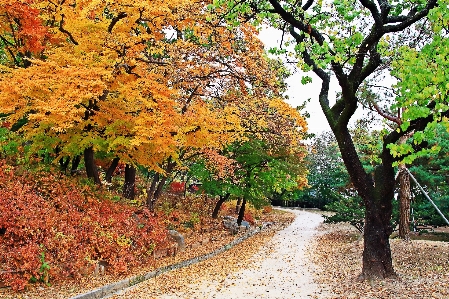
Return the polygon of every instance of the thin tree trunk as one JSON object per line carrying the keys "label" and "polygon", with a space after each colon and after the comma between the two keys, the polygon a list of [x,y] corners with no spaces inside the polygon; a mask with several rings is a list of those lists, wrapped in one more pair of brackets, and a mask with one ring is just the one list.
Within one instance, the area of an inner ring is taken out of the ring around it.
{"label": "thin tree trunk", "polygon": [[65,161],[64,158],[61,158],[59,161],[61,169],[64,173],[66,173],[68,166],[70,162],[70,157],[66,157]]}
{"label": "thin tree trunk", "polygon": [[151,183],[150,188],[147,189],[147,195],[146,204],[150,211],[154,211],[154,205],[153,196],[156,189],[157,184],[159,181],[160,176],[159,173],[156,173],[153,178]]}
{"label": "thin tree trunk", "polygon": [[240,209],[242,204],[242,199],[240,196],[237,200],[236,206],[235,209],[235,213],[238,214],[239,214]]}
{"label": "thin tree trunk", "polygon": [[133,200],[135,196],[135,192],[136,172],[136,168],[130,165],[126,164],[125,169],[125,179],[123,187],[123,196],[128,199]]}
{"label": "thin tree trunk", "polygon": [[242,206],[240,207],[239,214],[237,219],[237,223],[239,227],[240,226],[244,218],[245,209],[246,205],[246,198],[244,197],[242,202]]}
{"label": "thin tree trunk", "polygon": [[74,175],[76,172],[78,168],[79,164],[81,160],[81,156],[80,155],[76,155],[72,162],[71,171],[71,175]]}
{"label": "thin tree trunk", "polygon": [[223,203],[230,197],[230,193],[228,193],[224,196],[221,196],[220,194],[220,198],[217,202],[213,211],[212,216],[213,219],[217,219],[218,218],[218,214]]}
{"label": "thin tree trunk", "polygon": [[155,207],[155,203],[162,193],[163,188],[168,178],[168,175],[172,172],[176,165],[176,162],[172,162],[170,157],[167,162],[167,165],[165,171],[166,175],[161,178],[159,174],[156,174],[149,189],[148,188],[147,197],[147,201],[146,199],[147,206],[151,212],[154,212]]}
{"label": "thin tree trunk", "polygon": [[147,194],[147,205],[150,211],[154,213],[156,202],[162,193],[163,188],[166,182],[167,178],[168,177],[164,176],[160,179],[152,181],[156,183],[155,184],[154,187],[152,182],[152,188],[150,186],[150,191],[151,189],[154,191]]}
{"label": "thin tree trunk", "polygon": [[405,165],[399,165],[399,180],[400,184],[399,201],[399,237],[404,240],[408,241],[410,237],[409,238],[410,228],[410,209],[411,199],[410,182],[410,178],[405,168]]}
{"label": "thin tree trunk", "polygon": [[[409,174],[407,172],[404,164],[400,164],[398,168],[399,168],[399,183],[400,187],[399,198],[399,237],[404,240],[409,240],[409,236],[410,230],[409,226],[410,224],[410,205],[411,201],[410,180]],[[412,132],[399,138],[398,144],[404,144],[409,137],[413,135],[413,132]]]}
{"label": "thin tree trunk", "polygon": [[101,181],[99,177],[98,170],[95,164],[93,147],[89,147],[84,150],[84,158],[86,173],[88,178],[92,178],[94,180],[95,184],[101,185]]}
{"label": "thin tree trunk", "polygon": [[[105,178],[106,182],[111,183],[113,174],[118,165],[120,159],[119,157],[115,157],[112,161],[111,164],[108,169],[106,173],[106,174]],[[125,175],[126,177],[126,174]]]}

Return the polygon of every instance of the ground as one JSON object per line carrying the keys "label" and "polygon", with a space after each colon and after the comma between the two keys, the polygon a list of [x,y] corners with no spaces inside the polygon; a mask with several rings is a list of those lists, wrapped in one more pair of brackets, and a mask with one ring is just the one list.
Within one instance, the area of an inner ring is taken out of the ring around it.
{"label": "ground", "polygon": [[[200,263],[178,270],[170,272],[138,285],[113,298],[155,298],[159,299],[176,298],[338,298],[358,298],[362,299],[383,298],[449,298],[449,243],[440,241],[414,240],[407,242],[397,239],[390,240],[395,268],[398,278],[375,281],[359,281],[358,276],[361,270],[361,258],[363,247],[363,240],[356,230],[345,224],[320,224],[321,216],[316,212],[294,211],[296,218],[292,225],[288,227],[293,218],[292,214],[276,212],[271,218],[277,225],[271,230],[260,233],[220,255]],[[0,298],[25,298],[29,299],[42,298],[67,298],[107,283],[119,278],[106,275],[98,277],[89,276],[79,283],[71,285],[66,284],[49,287],[37,287],[21,294],[13,293],[7,289],[0,289]],[[153,267],[171,264],[190,257],[213,250],[236,237],[225,233],[215,236],[214,241],[171,257],[159,259]],[[196,243],[207,235],[215,232],[205,232],[200,236],[190,236],[188,244]],[[135,274],[142,273],[152,269],[137,269]]]}

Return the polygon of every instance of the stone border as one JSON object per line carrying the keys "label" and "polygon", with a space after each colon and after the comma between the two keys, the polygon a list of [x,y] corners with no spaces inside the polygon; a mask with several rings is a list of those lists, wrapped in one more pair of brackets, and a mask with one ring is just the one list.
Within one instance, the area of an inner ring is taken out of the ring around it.
{"label": "stone border", "polygon": [[162,267],[144,275],[137,275],[93,290],[70,298],[68,299],[99,299],[107,297],[138,284],[144,281],[155,277],[167,272],[185,267],[206,260],[226,251],[242,242],[262,230],[258,227],[248,232],[243,236],[238,238],[216,250],[210,253],[174,264]]}

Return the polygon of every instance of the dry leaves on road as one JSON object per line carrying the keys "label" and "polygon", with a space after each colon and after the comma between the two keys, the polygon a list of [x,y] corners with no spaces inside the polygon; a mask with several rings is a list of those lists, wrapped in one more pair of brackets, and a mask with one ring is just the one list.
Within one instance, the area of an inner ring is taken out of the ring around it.
{"label": "dry leaves on road", "polygon": [[315,231],[316,226],[322,221],[321,216],[305,212],[293,211],[298,216],[293,223],[285,229],[279,232],[271,240],[271,235],[265,235],[261,234],[247,241],[220,255],[201,263],[165,274],[141,284],[132,289],[114,297],[115,298],[141,298],[186,299],[199,298],[203,299],[242,298],[308,298],[318,288],[313,283],[309,268],[309,264],[304,255],[304,251]]}
{"label": "dry leaves on road", "polygon": [[390,299],[408,299],[449,298],[449,244],[445,242],[416,240],[408,242],[397,239],[390,240],[394,265],[398,278],[372,281],[359,281],[357,276],[361,273],[362,263],[363,240],[359,238],[356,231],[349,228],[337,229],[335,225],[323,224],[321,230],[325,233],[315,241],[313,258],[315,263],[320,264],[320,270],[316,277],[317,283],[327,285],[328,292],[332,294],[331,298],[343,298],[372,299],[377,298]]}

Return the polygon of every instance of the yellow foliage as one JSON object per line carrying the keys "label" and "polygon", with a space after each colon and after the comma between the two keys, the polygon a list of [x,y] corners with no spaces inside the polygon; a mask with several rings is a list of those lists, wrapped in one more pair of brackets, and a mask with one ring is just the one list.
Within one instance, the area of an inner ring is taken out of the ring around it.
{"label": "yellow foliage", "polygon": [[[25,116],[29,122],[21,129],[29,136],[52,136],[62,155],[74,155],[73,151],[94,145],[96,149],[114,153],[127,163],[138,164],[162,172],[161,164],[169,158],[176,160],[188,153],[202,152],[204,148],[218,150],[237,140],[246,140],[248,132],[256,132],[257,136],[292,149],[299,146],[307,126],[301,115],[278,97],[275,70],[270,70],[255,28],[245,23],[237,29],[231,29],[218,21],[207,21],[206,2],[186,0],[161,1],[99,0],[53,1],[44,0],[26,1],[0,0],[0,36],[15,34],[5,24],[10,21],[4,11],[19,7],[24,11],[16,16],[25,24],[32,23],[22,31],[34,29],[31,40],[19,35],[24,45],[7,48],[9,61],[0,68],[0,112],[9,114],[8,119],[12,124]],[[18,55],[27,58],[22,62],[14,59]],[[25,50],[34,50],[31,55],[25,56]]]}

